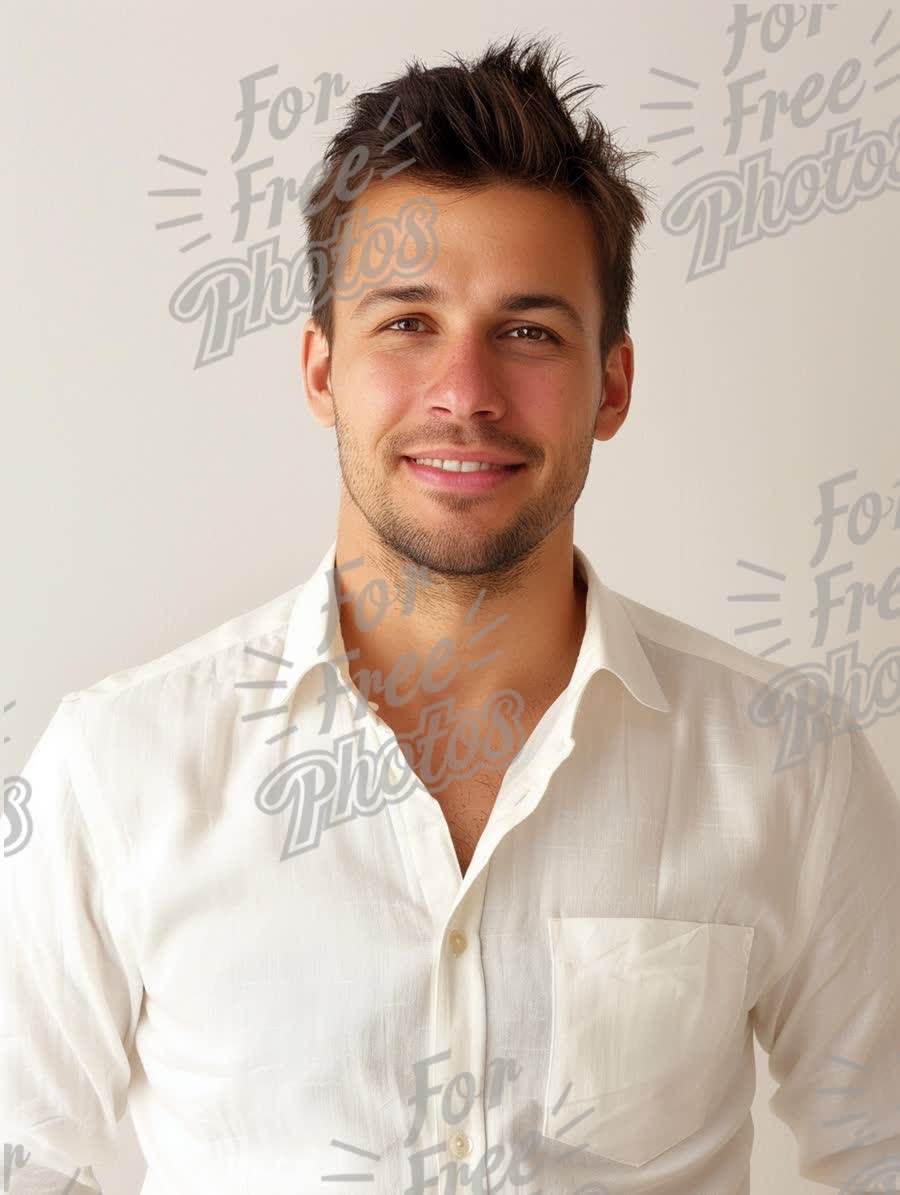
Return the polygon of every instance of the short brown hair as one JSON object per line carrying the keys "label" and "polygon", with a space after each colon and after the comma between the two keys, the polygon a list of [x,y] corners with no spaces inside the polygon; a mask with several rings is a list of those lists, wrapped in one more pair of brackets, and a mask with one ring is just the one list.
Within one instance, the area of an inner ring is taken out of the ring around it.
{"label": "short brown hair", "polygon": [[[585,209],[592,224],[603,315],[600,351],[604,367],[608,352],[628,334],[628,316],[634,281],[632,258],[636,236],[647,220],[643,204],[647,189],[627,178],[627,168],[646,152],[626,152],[616,145],[599,119],[588,111],[582,130],[574,123],[567,101],[600,85],[582,84],[563,96],[557,90],[555,76],[561,57],[550,60],[550,45],[531,39],[521,46],[514,36],[505,43],[492,43],[477,60],[466,61],[453,54],[456,65],[427,68],[413,58],[405,74],[352,98],[350,118],[331,140],[323,156],[323,175],[306,200],[303,217],[309,246],[329,242],[337,221],[353,204],[334,195],[335,184],[347,155],[364,149],[373,179],[407,161],[406,175],[424,183],[474,192],[501,181],[529,185],[567,196]],[[334,332],[333,304],[329,282],[318,276],[314,285],[323,292],[311,311],[331,350]],[[379,128],[392,105],[390,123]],[[419,126],[401,140],[399,133]],[[396,137],[397,145],[384,149]]]}

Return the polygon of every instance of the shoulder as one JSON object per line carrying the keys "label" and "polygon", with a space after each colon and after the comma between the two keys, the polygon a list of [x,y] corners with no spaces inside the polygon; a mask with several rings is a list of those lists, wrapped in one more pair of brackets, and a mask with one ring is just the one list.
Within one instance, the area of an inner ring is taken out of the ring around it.
{"label": "shoulder", "polygon": [[617,591],[612,591],[625,610],[642,646],[660,660],[667,660],[685,670],[690,669],[730,679],[738,685],[753,685],[766,684],[785,670],[787,664],[766,659],[739,648],[734,644],[694,625],[677,619],[667,613],[643,604]]}
{"label": "shoulder", "polygon": [[825,665],[810,661],[796,663],[757,656],[701,628],[615,592],[679,721],[688,721],[719,740],[727,727],[734,731],[777,772],[806,761],[828,770],[835,747],[840,755],[846,752],[845,732],[854,722],[848,704],[834,688]]}
{"label": "shoulder", "polygon": [[89,685],[65,694],[60,701],[65,704],[77,704],[85,709],[110,705],[123,700],[130,701],[140,696],[158,697],[163,687],[169,690],[189,688],[196,683],[207,684],[212,677],[235,671],[232,661],[243,658],[248,647],[270,652],[283,640],[288,622],[298,597],[304,587],[303,583],[176,646],[162,654],[109,674]]}

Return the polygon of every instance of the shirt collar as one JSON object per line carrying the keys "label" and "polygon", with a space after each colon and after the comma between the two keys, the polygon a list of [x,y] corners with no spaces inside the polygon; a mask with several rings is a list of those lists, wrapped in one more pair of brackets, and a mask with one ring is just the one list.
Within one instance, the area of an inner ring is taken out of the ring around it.
{"label": "shirt collar", "polygon": [[[569,686],[570,693],[577,693],[595,672],[605,669],[617,676],[639,702],[662,713],[672,711],[619,595],[604,584],[585,553],[574,544],[575,561],[587,583],[586,622],[584,637]],[[301,586],[291,614],[284,645],[284,657],[279,664],[278,679],[288,701],[296,688],[309,671],[326,660],[341,656],[344,650],[337,610],[334,580],[336,537],[330,545],[309,580]],[[329,643],[323,643],[329,626],[333,628]],[[336,664],[346,676],[347,662]]]}

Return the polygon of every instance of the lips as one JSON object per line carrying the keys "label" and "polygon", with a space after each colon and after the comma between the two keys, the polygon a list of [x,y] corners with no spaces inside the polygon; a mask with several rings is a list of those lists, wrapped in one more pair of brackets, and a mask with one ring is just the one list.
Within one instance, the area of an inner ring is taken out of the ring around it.
{"label": "lips", "polygon": [[403,457],[415,469],[452,476],[471,476],[475,474],[507,474],[520,471],[525,467],[524,463],[507,464],[484,461],[474,458],[470,459],[454,458],[423,458]]}
{"label": "lips", "polygon": [[437,460],[452,462],[457,461],[462,462],[486,464],[510,468],[518,467],[526,463],[520,460],[516,460],[494,453],[486,451],[481,452],[477,451],[459,452],[438,449],[408,454],[404,454],[406,460]]}
{"label": "lips", "polygon": [[503,485],[515,474],[525,468],[525,464],[509,465],[502,465],[489,468],[467,469],[447,469],[417,463],[415,459],[404,457],[406,465],[412,476],[429,487],[460,493],[483,493],[495,487]]}
{"label": "lips", "polygon": [[[452,466],[473,464],[486,465],[499,469],[514,469],[522,466],[517,463],[504,463],[489,461],[478,458],[433,458],[432,457],[407,457],[406,459],[414,462],[439,461],[441,466],[446,465]],[[427,467],[441,467],[434,465],[430,465]]]}

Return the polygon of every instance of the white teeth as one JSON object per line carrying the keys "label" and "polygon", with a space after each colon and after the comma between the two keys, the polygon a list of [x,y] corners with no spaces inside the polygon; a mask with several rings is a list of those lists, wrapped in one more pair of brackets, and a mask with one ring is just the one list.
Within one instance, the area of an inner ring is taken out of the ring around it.
{"label": "white teeth", "polygon": [[414,458],[415,463],[440,468],[446,471],[468,472],[501,469],[505,467],[481,462],[422,458]]}

